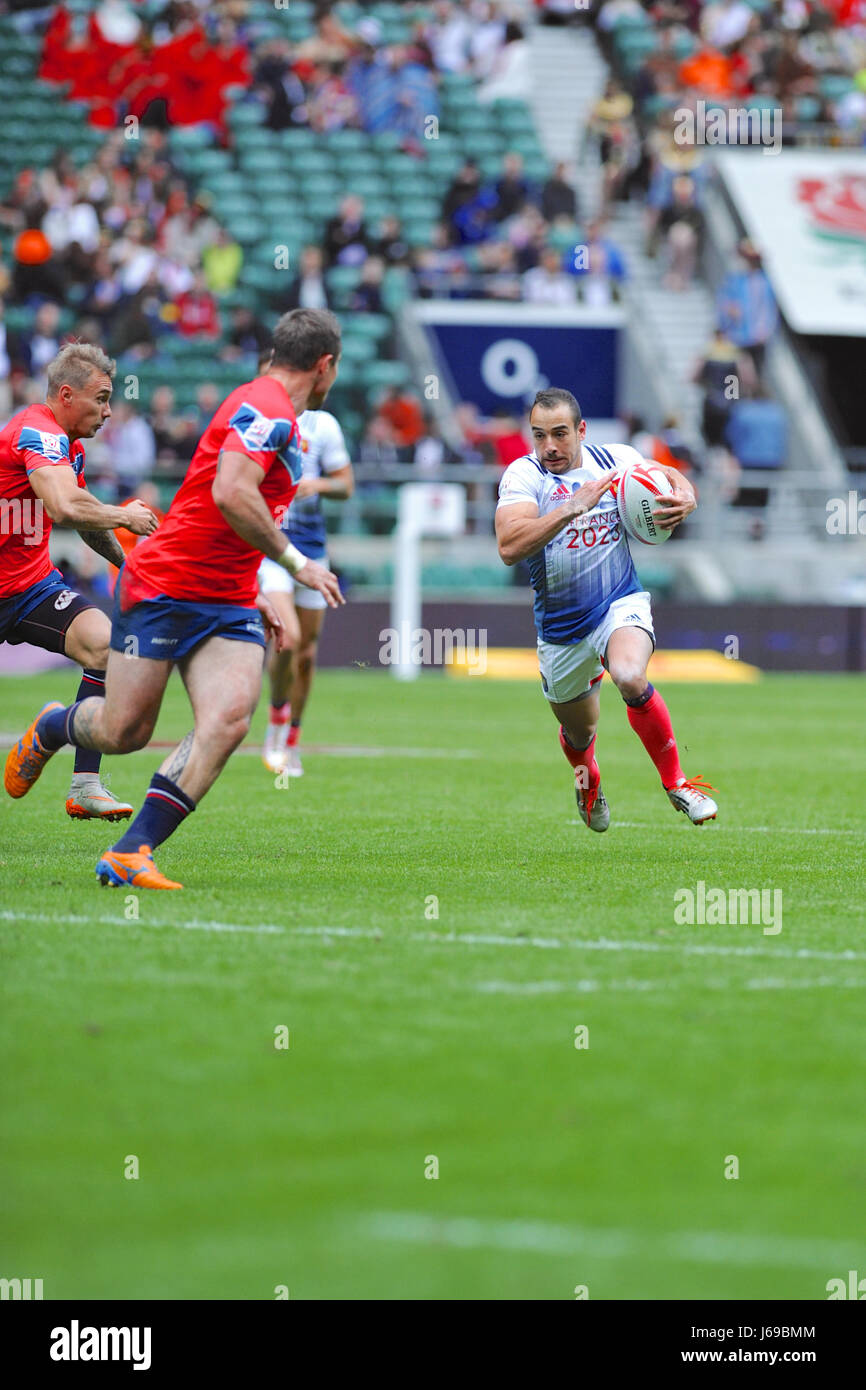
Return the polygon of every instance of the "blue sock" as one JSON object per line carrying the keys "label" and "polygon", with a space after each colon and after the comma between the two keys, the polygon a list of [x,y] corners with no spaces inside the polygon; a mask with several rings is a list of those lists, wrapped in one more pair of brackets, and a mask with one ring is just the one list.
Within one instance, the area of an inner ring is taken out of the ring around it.
{"label": "blue sock", "polygon": [[[105,697],[105,672],[85,668],[82,673],[82,677],[76,697],[76,703],[88,697]],[[78,774],[83,773],[96,774],[99,770],[102,755],[101,751],[82,748],[77,748],[74,763],[74,773]]]}
{"label": "blue sock", "polygon": [[142,807],[123,836],[112,848],[119,853],[137,853],[143,844],[155,848],[168,838],[195,807],[195,803],[173,782],[157,772],[152,779]]}
{"label": "blue sock", "polygon": [[36,733],[43,748],[50,751],[55,751],[67,743],[72,742],[69,731],[71,722],[78,707],[80,700],[68,707],[50,711],[40,717],[36,726]]}

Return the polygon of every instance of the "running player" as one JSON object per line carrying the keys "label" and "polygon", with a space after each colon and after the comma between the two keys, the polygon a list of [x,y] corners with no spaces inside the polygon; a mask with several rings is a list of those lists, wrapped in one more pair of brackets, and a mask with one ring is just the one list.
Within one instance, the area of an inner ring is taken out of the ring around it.
{"label": "running player", "polygon": [[[263,762],[273,772],[284,771],[295,778],[304,774],[298,747],[302,718],[309,697],[316,661],[317,645],[327,605],[324,596],[318,590],[295,587],[291,574],[273,561],[264,557],[258,573],[259,588],[277,610],[288,635],[286,647],[282,651],[272,650],[269,659],[270,696],[269,719],[263,752]],[[287,511],[281,527],[287,538],[305,555],[327,565],[327,536],[319,498],[349,499],[354,489],[353,473],[342,431],[335,417],[325,410],[306,410],[298,418],[303,454],[303,474],[292,506]]]}
{"label": "running player", "polygon": [[[698,778],[687,780],[682,771],[670,717],[662,695],[647,681],[647,665],[655,645],[650,597],[639,585],[612,493],[620,468],[642,460],[630,445],[592,446],[585,444],[586,424],[574,395],[564,389],[550,388],[537,393],[529,417],[535,452],[511,463],[500,482],[496,529],[500,557],[508,565],[527,560],[533,589],[542,687],[560,727],[561,748],[574,770],[578,810],[587,827],[600,833],[608,828],[611,813],[602,791],[595,746],[599,709],[598,685],[606,668],[627,706],[628,718],[657,769],[671,803],[697,825],[716,817],[718,807],[703,788],[714,789]],[[659,499],[658,525],[672,531],[697,505],[693,488],[676,469],[664,467],[675,492]]]}
{"label": "running player", "polygon": [[153,852],[195,808],[244,737],[259,698],[266,639],[262,616],[282,647],[282,626],[268,600],[257,595],[256,576],[262,553],[282,564],[301,582],[322,592],[331,607],[343,602],[335,576],[323,566],[301,555],[274,524],[291,502],[301,477],[301,451],[296,414],[322,405],[338,371],[340,325],[329,311],[300,309],[282,316],[274,331],[274,358],[267,372],[233,391],[219,408],[198,445],[182,484],[158,533],[133,549],[117,580],[105,701],[85,699],[65,708],[53,702],[44,708],[8,755],[4,781],[11,797],[24,796],[56,749],[64,744],[123,753],[143,747],[152,735],[171,668],[177,663],[192,706],[194,726],[153,777],[143,806],[125,835],[99,859],[95,872],[103,884],[169,889],[183,886],[164,877],[154,865]]}
{"label": "running player", "polygon": [[[123,551],[112,531],[124,526],[137,535],[149,535],[157,526],[157,516],[137,498],[122,508],[104,505],[85,488],[83,439],[92,438],[109,417],[114,362],[93,344],[67,343],[47,369],[48,400],[17,412],[0,433],[0,643],[27,643],[65,655],[84,667],[76,699],[103,696],[111,626],[106,615],[70,586],[49,559],[49,539],[53,523],[75,528],[89,547],[115,565],[123,562]],[[107,791],[99,776],[101,752],[78,747],[65,809],[71,818],[116,821],[131,817],[134,808]]]}

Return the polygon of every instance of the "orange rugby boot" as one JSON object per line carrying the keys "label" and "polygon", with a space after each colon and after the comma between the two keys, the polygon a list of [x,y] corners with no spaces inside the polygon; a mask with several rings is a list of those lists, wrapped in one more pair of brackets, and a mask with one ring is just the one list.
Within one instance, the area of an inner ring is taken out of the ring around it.
{"label": "orange rugby boot", "polygon": [[96,865],[96,875],[102,885],[114,887],[126,886],[147,888],[176,890],[183,888],[182,884],[167,879],[155,866],[151,847],[143,843],[137,853],[123,853],[110,849],[106,850]]}

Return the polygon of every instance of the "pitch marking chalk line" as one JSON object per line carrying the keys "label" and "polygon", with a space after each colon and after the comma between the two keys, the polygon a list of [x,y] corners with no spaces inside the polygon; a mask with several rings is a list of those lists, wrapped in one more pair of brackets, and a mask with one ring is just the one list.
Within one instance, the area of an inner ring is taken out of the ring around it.
{"label": "pitch marking chalk line", "polygon": [[750,946],[624,941],[609,939],[566,939],[467,933],[415,932],[404,938],[375,928],[315,926],[305,927],[281,926],[277,924],[240,924],[209,920],[145,922],[141,920],[113,917],[21,912],[7,909],[0,911],[0,921],[28,921],[78,925],[108,925],[127,926],[134,920],[137,925],[231,933],[280,934],[295,936],[403,941],[432,944],[551,949],[656,953],[742,957],[763,957],[782,960],[816,960],[845,962],[866,961],[866,952],[817,950],[812,948],[792,949]]}
{"label": "pitch marking chalk line", "polygon": [[[712,834],[725,832],[743,834],[756,833],[806,835],[866,836],[866,830],[832,827],[749,826],[737,824],[723,824],[713,823]],[[653,822],[612,821],[610,829],[630,828],[675,831],[680,831],[685,828],[684,824],[661,824]],[[583,825],[581,819],[569,819],[570,825]]]}
{"label": "pitch marking chalk line", "polygon": [[491,1249],[568,1256],[596,1256],[602,1258],[648,1257],[699,1263],[813,1269],[821,1272],[820,1288],[815,1287],[814,1297],[823,1297],[826,1271],[849,1268],[856,1255],[856,1244],[819,1238],[739,1235],[727,1232],[689,1231],[662,1233],[641,1232],[632,1229],[570,1226],[539,1220],[504,1220],[433,1216],[410,1212],[379,1212],[359,1221],[362,1233],[382,1241],[469,1249]]}

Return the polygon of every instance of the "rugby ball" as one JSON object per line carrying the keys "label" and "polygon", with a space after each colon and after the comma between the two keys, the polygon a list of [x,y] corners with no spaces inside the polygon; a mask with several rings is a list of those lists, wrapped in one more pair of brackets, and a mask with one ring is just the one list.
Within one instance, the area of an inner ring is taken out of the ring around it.
{"label": "rugby ball", "polygon": [[672,531],[660,529],[653,515],[659,496],[672,494],[674,490],[667,477],[653,460],[647,460],[626,469],[620,474],[616,490],[617,505],[621,522],[628,535],[645,544],[655,545],[668,541]]}

